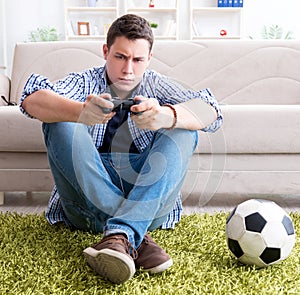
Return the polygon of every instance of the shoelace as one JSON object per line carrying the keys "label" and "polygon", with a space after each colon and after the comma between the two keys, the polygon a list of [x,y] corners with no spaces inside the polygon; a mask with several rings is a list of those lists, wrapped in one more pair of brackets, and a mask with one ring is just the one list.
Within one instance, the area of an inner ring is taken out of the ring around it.
{"label": "shoelace", "polygon": [[129,241],[125,238],[121,238],[123,239],[124,239],[124,240],[126,247],[126,253],[127,251],[134,260],[138,258],[138,252],[136,250]]}
{"label": "shoelace", "polygon": [[144,237],[143,242],[148,245],[148,244],[153,243],[153,241],[149,235],[147,233]]}
{"label": "shoelace", "polygon": [[115,239],[120,240],[122,240],[123,241],[125,245],[125,249],[127,253],[129,253],[131,257],[135,260],[138,256],[138,253],[137,252],[130,242],[123,236],[117,236],[119,237],[115,237]]}
{"label": "shoelace", "polygon": [[128,239],[121,235],[119,236],[109,236],[105,238],[99,242],[93,245],[93,247],[97,247],[97,245],[101,244],[107,240],[108,239],[122,240],[123,243],[125,247],[126,253],[128,253],[134,260],[137,259],[138,255],[137,251],[135,249],[132,245],[128,240]]}

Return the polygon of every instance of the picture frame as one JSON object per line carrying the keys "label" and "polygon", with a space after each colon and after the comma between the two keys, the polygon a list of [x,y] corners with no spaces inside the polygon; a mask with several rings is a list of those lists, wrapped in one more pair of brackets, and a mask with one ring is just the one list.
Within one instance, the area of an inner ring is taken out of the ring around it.
{"label": "picture frame", "polygon": [[90,35],[90,27],[89,22],[77,22],[78,34],[79,35]]}

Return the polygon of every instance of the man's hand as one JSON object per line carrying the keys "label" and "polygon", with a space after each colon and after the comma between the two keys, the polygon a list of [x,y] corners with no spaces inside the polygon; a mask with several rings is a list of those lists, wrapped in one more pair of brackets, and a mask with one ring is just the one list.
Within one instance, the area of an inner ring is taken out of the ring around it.
{"label": "man's hand", "polygon": [[[172,127],[190,130],[199,130],[206,127],[213,122],[217,118],[217,114],[214,108],[204,101],[200,99],[194,99],[173,105],[176,112],[176,120],[174,117],[174,113],[170,107],[166,106],[160,106],[157,100],[153,98],[148,99],[143,97],[138,96],[134,99],[143,101],[139,104],[131,107],[131,112],[142,112],[141,116],[132,114],[132,118],[140,129],[157,130],[163,128],[170,128]],[[175,126],[173,126],[175,121]]]}
{"label": "man's hand", "polygon": [[143,129],[154,130],[158,130],[162,128],[168,128],[172,126],[174,118],[174,114],[170,108],[162,106],[160,106],[157,100],[153,98],[147,98],[140,96],[138,96],[133,99],[143,101],[139,104],[135,105],[131,107],[131,111],[137,113],[142,113],[138,115],[131,114],[132,118],[138,127],[138,128]]}
{"label": "man's hand", "polygon": [[104,124],[108,122],[115,114],[115,112],[111,112],[107,114],[103,112],[102,108],[106,108],[111,109],[113,108],[114,104],[107,99],[111,98],[112,97],[108,94],[103,94],[99,96],[91,94],[92,95],[87,96],[86,100],[83,105],[83,109],[80,116],[78,121],[87,125]]}

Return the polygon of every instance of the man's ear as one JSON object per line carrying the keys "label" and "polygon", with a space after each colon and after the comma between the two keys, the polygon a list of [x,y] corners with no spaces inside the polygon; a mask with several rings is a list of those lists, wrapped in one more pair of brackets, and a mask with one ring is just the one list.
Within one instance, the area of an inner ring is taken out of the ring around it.
{"label": "man's ear", "polygon": [[105,60],[107,60],[108,50],[109,52],[107,44],[103,44],[103,56]]}

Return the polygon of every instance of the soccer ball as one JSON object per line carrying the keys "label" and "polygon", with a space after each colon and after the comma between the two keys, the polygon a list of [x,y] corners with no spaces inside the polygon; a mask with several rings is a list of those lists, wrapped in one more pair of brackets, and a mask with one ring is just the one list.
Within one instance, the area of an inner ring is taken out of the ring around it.
{"label": "soccer ball", "polygon": [[244,264],[256,265],[258,267],[265,267],[279,262],[287,258],[294,246],[295,242],[295,232],[292,220],[288,214],[278,205],[272,201],[260,199],[251,199],[242,203],[235,207],[227,219],[226,224],[226,239],[228,247],[237,259]]}

